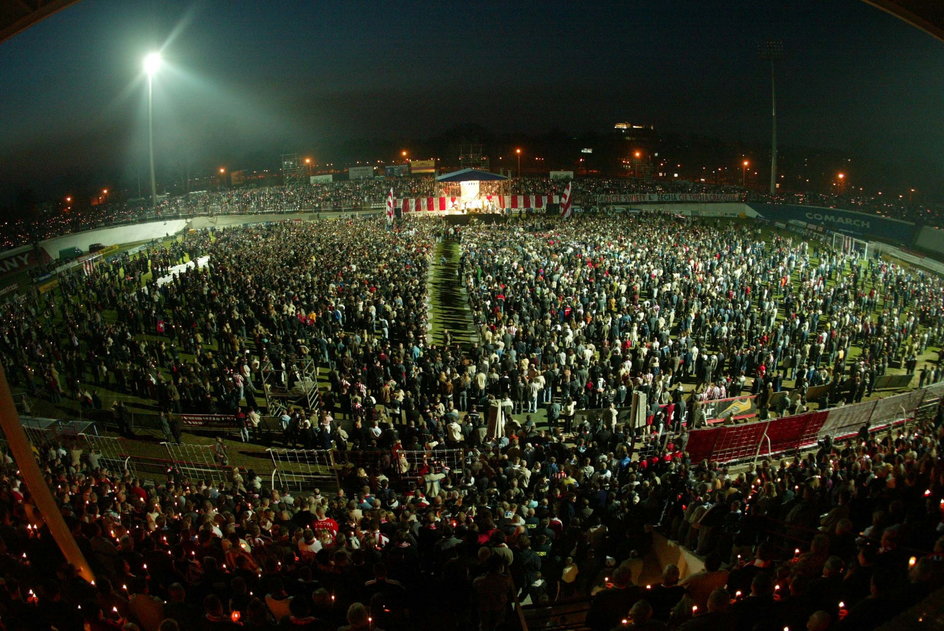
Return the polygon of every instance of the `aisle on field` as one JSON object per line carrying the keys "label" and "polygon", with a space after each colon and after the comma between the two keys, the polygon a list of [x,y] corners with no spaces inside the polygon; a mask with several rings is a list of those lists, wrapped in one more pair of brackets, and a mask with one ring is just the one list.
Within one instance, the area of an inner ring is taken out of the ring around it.
{"label": "aisle on field", "polygon": [[429,322],[429,344],[443,345],[448,335],[451,342],[459,344],[463,349],[467,350],[477,343],[477,336],[468,304],[468,296],[459,274],[460,244],[450,230],[438,243],[429,273],[428,293],[430,305]]}

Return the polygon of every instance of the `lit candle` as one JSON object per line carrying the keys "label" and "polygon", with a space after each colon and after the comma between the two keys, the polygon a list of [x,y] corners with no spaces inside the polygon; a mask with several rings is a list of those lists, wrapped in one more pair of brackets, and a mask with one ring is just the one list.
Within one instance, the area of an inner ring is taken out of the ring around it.
{"label": "lit candle", "polygon": [[237,610],[233,610],[230,617],[231,617],[232,622],[237,623],[239,622],[240,618],[240,612]]}
{"label": "lit candle", "polygon": [[916,557],[912,556],[909,560],[908,564],[910,568],[914,567],[917,561]]}
{"label": "lit candle", "polygon": [[692,616],[696,615],[697,611],[698,611],[698,607],[697,605],[693,605],[691,609],[692,613]]}

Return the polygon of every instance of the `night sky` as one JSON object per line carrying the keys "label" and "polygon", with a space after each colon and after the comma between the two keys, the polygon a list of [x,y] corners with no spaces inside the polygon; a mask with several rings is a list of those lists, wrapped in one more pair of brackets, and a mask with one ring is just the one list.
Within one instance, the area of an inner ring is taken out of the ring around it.
{"label": "night sky", "polygon": [[496,132],[536,134],[555,127],[571,133],[606,132],[618,120],[651,124],[664,131],[704,134],[734,141],[760,142],[769,136],[769,68],[758,57],[758,45],[768,38],[782,39],[786,53],[777,70],[781,144],[838,149],[852,156],[881,156],[911,178],[901,184],[930,191],[944,180],[944,44],[859,0],[678,0],[607,2],[413,2],[84,0],[0,44],[0,200],[25,186],[49,197],[76,185],[133,187],[146,168],[146,100],[141,58],[152,48],[162,48],[166,64],[154,81],[158,170],[189,164],[196,174],[226,163],[232,168],[272,167],[282,151],[316,156],[319,161],[390,158],[383,155],[345,156],[350,140],[427,138],[459,124],[476,123]]}

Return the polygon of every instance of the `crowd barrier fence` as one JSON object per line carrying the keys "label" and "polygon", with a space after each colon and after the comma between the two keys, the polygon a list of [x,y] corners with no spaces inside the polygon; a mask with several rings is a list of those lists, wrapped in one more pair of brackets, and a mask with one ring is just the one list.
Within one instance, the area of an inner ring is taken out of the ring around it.
{"label": "crowd barrier fence", "polygon": [[865,424],[874,432],[898,425],[917,417],[921,411],[936,412],[944,393],[944,382],[910,392],[881,399],[775,419],[697,429],[688,432],[686,450],[693,463],[709,460],[724,463],[781,455],[812,447],[828,436],[837,441],[856,435]]}
{"label": "crowd barrier fence", "polygon": [[[944,396],[944,381],[917,390],[881,399],[775,419],[695,429],[688,432],[685,449],[694,464],[707,460],[726,463],[781,455],[812,447],[828,436],[836,441],[855,436],[866,423],[871,431],[880,431],[926,414],[936,414]],[[277,482],[284,488],[303,490],[333,481],[340,484],[342,475],[362,467],[368,476],[383,475],[395,481],[418,480],[428,470],[461,469],[465,463],[465,450],[453,448],[425,450],[375,450],[371,451],[279,449],[253,445],[247,453],[260,459],[260,464],[271,460],[272,470],[259,466],[255,470],[275,488]],[[85,420],[71,423],[26,417],[27,436],[37,448],[64,443],[70,448],[95,452],[101,464],[114,472],[153,477],[174,472],[196,479],[208,479],[224,484],[232,478],[232,465],[222,462],[212,445],[162,443],[168,457],[164,458],[134,454],[123,438],[97,435],[95,425]]]}
{"label": "crowd barrier fence", "polygon": [[[253,445],[240,453],[258,459],[258,465],[241,463],[240,470],[253,468],[267,486],[298,492],[336,484],[339,488],[344,477],[362,467],[368,476],[384,476],[395,482],[423,482],[422,478],[445,469],[457,470],[465,467],[466,450],[455,448],[416,450],[379,450],[357,451],[333,449],[313,449],[263,448]],[[30,432],[27,437],[37,450],[61,446],[70,451],[72,460],[81,459],[101,467],[117,475],[129,475],[162,482],[172,475],[184,476],[192,481],[209,481],[221,485],[231,484],[235,478],[234,467],[225,451],[213,444],[161,442],[162,451],[147,455],[134,453],[128,440],[122,437],[83,433],[68,435],[50,428],[45,431]],[[7,441],[0,435],[0,452],[8,453]],[[271,469],[265,465],[271,461]]]}

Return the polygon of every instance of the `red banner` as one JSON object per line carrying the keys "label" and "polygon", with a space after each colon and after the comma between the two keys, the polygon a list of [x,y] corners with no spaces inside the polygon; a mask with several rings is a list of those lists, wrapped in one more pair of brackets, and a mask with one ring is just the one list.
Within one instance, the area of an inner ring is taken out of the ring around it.
{"label": "red banner", "polygon": [[721,427],[717,428],[712,428],[693,430],[688,433],[688,438],[685,450],[688,454],[692,462],[696,464],[705,460],[711,459],[715,444],[720,436],[727,428]]}
{"label": "red banner", "polygon": [[[458,209],[463,205],[458,197],[429,197],[427,198],[402,198],[397,202],[404,213],[432,211],[444,211]],[[489,204],[496,203],[499,208],[522,209],[544,209],[554,198],[548,195],[514,195],[510,196],[490,195],[484,195]]]}
{"label": "red banner", "polygon": [[723,462],[727,462],[751,458],[756,455],[761,444],[768,422],[758,422],[726,427],[715,444],[711,459]]}
{"label": "red banner", "polygon": [[761,445],[760,455],[772,455],[788,452],[804,446],[816,443],[819,431],[828,416],[827,412],[823,411],[793,416],[771,421],[767,425],[766,439]]}
{"label": "red banner", "polygon": [[915,411],[928,396],[934,402],[938,395],[930,388],[883,399],[777,419],[736,425],[717,426],[689,431],[686,449],[692,462],[697,463],[708,460],[724,463],[786,453],[814,446],[820,439],[830,436],[835,439],[854,436],[866,422],[871,423],[870,430],[875,431],[903,423],[914,415]]}

